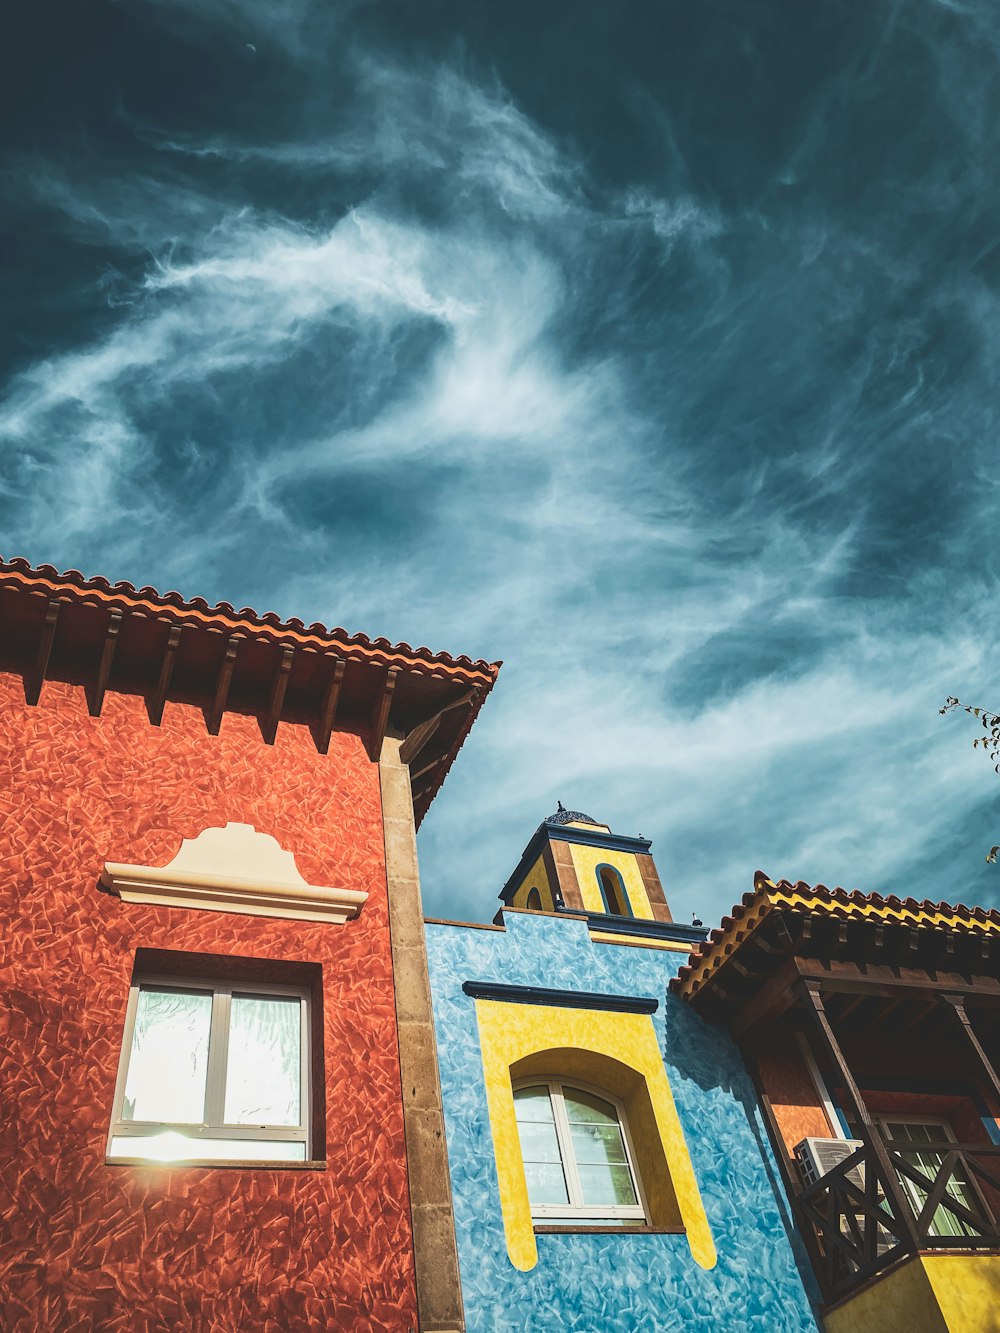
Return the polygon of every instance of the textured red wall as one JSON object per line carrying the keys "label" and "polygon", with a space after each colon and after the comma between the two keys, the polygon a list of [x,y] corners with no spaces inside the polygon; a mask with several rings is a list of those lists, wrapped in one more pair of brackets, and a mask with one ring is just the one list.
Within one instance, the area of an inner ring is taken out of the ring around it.
{"label": "textured red wall", "polygon": [[[264,746],[256,721],[227,713],[215,738],[196,708],[168,703],[161,729],[149,725],[141,700],[108,694],[101,719],[88,717],[82,689],[48,682],[39,707],[27,708],[20,679],[0,675],[0,900],[3,904],[0,981],[9,1007],[0,1052],[0,1151],[0,1324],[6,1330],[298,1330],[406,1330],[417,1326],[377,769],[356,737],[334,733],[328,756],[319,756],[306,728],[281,726],[274,747]],[[325,1170],[108,1166],[104,1159],[129,984],[137,947],[303,961],[323,966],[327,1165]],[[370,891],[360,918],[340,926],[125,904],[96,887],[104,860],[163,866],[177,852],[182,838],[230,821],[249,823],[279,839],[308,881]]]}

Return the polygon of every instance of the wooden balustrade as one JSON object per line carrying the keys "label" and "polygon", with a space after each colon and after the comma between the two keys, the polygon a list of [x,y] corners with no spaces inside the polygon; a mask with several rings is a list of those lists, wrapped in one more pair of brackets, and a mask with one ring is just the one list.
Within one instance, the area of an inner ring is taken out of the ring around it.
{"label": "wooden balustrade", "polygon": [[[893,1169],[895,1180],[886,1182],[879,1154],[866,1143],[815,1182],[795,1194],[800,1214],[813,1229],[815,1245],[810,1247],[818,1257],[817,1273],[826,1301],[838,1300],[904,1256],[925,1249],[979,1250],[1000,1248],[1000,1146],[988,1145],[883,1140],[881,1146]],[[939,1158],[931,1174],[911,1159],[918,1156]]]}

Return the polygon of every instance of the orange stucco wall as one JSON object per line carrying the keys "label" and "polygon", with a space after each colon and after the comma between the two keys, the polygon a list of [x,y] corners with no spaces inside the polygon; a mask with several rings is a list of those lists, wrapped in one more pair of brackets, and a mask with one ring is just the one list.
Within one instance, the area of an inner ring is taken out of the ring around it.
{"label": "orange stucco wall", "polygon": [[[306,727],[282,725],[274,747],[264,746],[256,720],[227,713],[218,737],[209,736],[199,709],[168,703],[161,728],[150,726],[141,700],[109,693],[101,718],[88,717],[82,689],[48,682],[38,708],[25,706],[21,679],[2,675],[0,754],[0,982],[8,1005],[0,1061],[4,1103],[0,1133],[0,1270],[5,1330],[286,1330],[332,1328],[400,1333],[417,1326],[377,766],[370,763],[357,736],[335,733],[328,756],[319,756]],[[322,967],[327,1166],[307,1170],[106,1165],[105,1148],[129,985],[137,948],[308,962]],[[307,881],[367,890],[370,896],[359,918],[340,926],[125,904],[97,887],[103,861],[166,865],[186,838],[230,821],[253,824],[293,853]]]}

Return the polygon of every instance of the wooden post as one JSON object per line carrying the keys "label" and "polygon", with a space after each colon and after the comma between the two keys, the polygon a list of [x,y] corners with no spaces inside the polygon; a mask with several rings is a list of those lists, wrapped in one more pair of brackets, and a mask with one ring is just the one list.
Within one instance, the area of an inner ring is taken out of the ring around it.
{"label": "wooden post", "polygon": [[953,1011],[976,1055],[997,1099],[998,1109],[1000,1109],[1000,1075],[990,1060],[971,1025],[965,1006],[964,996],[948,993],[941,993],[939,997],[944,1004]]}
{"label": "wooden post", "polygon": [[807,1010],[813,1019],[816,1031],[825,1051],[839,1074],[860,1126],[860,1134],[878,1165],[883,1186],[893,1212],[904,1229],[910,1246],[915,1251],[919,1249],[916,1221],[903,1193],[898,1177],[881,1134],[872,1120],[827,1017],[821,993],[821,982],[807,979],[801,983]]}

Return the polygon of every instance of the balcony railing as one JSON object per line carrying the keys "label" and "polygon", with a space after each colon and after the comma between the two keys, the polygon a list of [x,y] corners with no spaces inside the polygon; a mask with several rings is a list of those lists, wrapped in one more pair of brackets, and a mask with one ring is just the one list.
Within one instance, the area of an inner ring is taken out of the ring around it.
{"label": "balcony railing", "polygon": [[1000,1250],[1000,1146],[888,1140],[885,1146],[897,1178],[896,1187],[888,1190],[871,1147],[867,1143],[797,1195],[798,1207],[809,1229],[807,1236],[824,1297],[829,1302],[843,1297],[903,1256],[927,1249],[960,1250]]}

